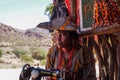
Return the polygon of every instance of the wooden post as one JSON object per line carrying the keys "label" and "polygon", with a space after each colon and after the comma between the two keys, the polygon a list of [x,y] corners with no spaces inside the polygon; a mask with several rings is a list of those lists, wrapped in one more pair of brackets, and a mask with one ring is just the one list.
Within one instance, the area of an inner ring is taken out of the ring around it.
{"label": "wooden post", "polygon": [[101,27],[90,30],[86,31],[81,31],[79,34],[79,36],[83,38],[86,37],[90,37],[96,35],[110,34],[111,33],[120,32],[120,24],[116,23],[108,27]]}

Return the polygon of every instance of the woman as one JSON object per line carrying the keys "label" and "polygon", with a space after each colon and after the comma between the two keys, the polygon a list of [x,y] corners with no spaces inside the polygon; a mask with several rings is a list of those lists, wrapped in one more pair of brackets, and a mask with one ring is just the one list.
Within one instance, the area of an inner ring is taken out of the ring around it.
{"label": "woman", "polygon": [[[56,43],[57,44],[51,48],[53,49],[49,51],[49,53],[47,61],[46,69],[53,70],[60,70],[61,72],[60,77],[64,79],[65,80],[96,80],[94,60],[94,58],[90,56],[88,49],[86,47],[79,45],[78,34],[74,31],[59,31],[59,33],[57,33]],[[56,80],[55,76],[50,78],[46,80]],[[56,46],[56,49],[55,47]]]}

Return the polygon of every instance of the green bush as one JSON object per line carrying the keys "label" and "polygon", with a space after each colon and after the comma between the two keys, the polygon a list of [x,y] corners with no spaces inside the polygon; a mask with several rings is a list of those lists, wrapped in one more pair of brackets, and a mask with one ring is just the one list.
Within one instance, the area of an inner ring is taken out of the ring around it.
{"label": "green bush", "polygon": [[23,54],[24,56],[27,52],[26,51],[21,49],[16,48],[13,50],[13,54],[14,52],[15,54],[19,59]]}
{"label": "green bush", "polygon": [[46,59],[44,59],[40,61],[41,65],[45,65],[46,61]]}
{"label": "green bush", "polygon": [[43,48],[31,48],[30,50],[33,58],[37,60],[41,60],[46,58],[47,51]]}
{"label": "green bush", "polygon": [[22,55],[21,58],[22,61],[27,62],[33,62],[33,58],[27,55]]}
{"label": "green bush", "polygon": [[0,50],[0,58],[1,58],[3,53],[1,49]]}
{"label": "green bush", "polygon": [[5,52],[8,54],[10,54],[10,51]]}

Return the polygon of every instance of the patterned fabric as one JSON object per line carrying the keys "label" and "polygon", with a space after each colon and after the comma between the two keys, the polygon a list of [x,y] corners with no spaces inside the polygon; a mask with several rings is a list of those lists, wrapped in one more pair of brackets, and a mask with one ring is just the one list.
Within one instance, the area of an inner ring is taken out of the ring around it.
{"label": "patterned fabric", "polygon": [[[74,49],[74,52],[70,54],[73,56],[69,59],[71,60],[66,60],[64,56],[63,55],[60,57],[61,54],[59,53],[61,53],[54,45],[50,50],[48,54],[48,57],[46,65],[46,69],[56,70],[60,69],[58,70],[61,70],[62,73],[61,73],[60,77],[64,78],[66,80],[96,80],[95,69],[95,62],[93,57],[91,56],[90,56],[89,52],[86,47],[79,47],[79,49]],[[56,80],[54,77],[54,79],[52,78],[47,80]],[[60,66],[62,67],[59,67]]]}
{"label": "patterned fabric", "polygon": [[93,24],[93,28],[100,27],[106,27],[111,25],[115,23],[120,23],[120,11],[118,3],[119,5],[119,3],[115,1],[117,0],[95,0],[94,8],[94,12],[93,16],[94,20]]}
{"label": "patterned fabric", "polygon": [[52,46],[49,50],[47,57],[48,57],[47,60],[45,67],[47,69],[53,69],[54,67],[55,58],[57,55],[56,56],[57,51],[57,47],[56,46]]}

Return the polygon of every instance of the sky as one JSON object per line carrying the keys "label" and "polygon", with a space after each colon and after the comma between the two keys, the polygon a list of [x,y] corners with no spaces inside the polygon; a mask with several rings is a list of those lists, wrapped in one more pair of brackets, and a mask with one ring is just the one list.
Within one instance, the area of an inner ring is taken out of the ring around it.
{"label": "sky", "polygon": [[49,21],[49,17],[46,15],[44,15],[44,13],[46,6],[50,4],[51,2],[52,4],[52,0],[0,0],[0,23],[3,23],[9,26],[11,26],[18,29],[25,30],[27,29],[36,27],[39,23]]}

